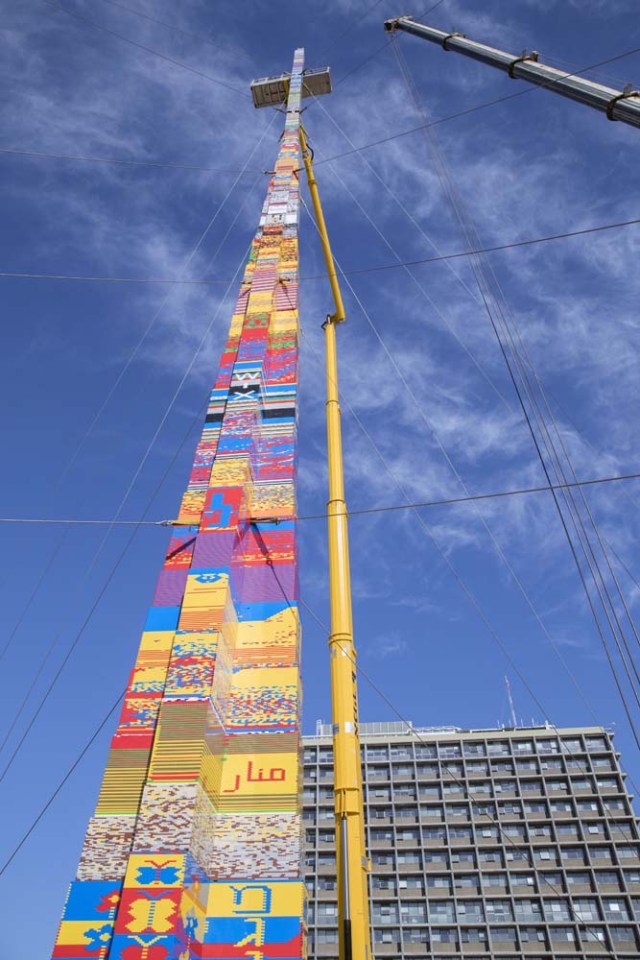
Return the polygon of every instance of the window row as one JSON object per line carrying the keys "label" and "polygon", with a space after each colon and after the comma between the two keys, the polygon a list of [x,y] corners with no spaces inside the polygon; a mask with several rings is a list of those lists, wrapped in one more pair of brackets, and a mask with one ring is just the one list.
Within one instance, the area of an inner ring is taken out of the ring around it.
{"label": "window row", "polygon": [[[369,761],[379,759],[425,759],[438,758],[451,759],[469,757],[521,756],[531,754],[545,755],[558,753],[569,755],[588,753],[603,753],[612,749],[606,736],[569,737],[519,738],[458,741],[446,741],[435,743],[411,742],[384,744],[367,744],[362,746],[363,756]],[[304,748],[304,762],[313,762],[330,763],[333,759],[333,749],[329,746],[310,746]]]}
{"label": "window row", "polygon": [[[530,944],[535,942],[542,950],[549,949],[550,944],[572,943],[590,945],[590,953],[594,942],[606,948],[628,950],[634,949],[638,942],[635,929],[631,926],[611,926],[606,929],[599,927],[582,927],[577,930],[571,926],[559,926],[546,928],[532,927],[481,927],[458,930],[449,928],[407,929],[376,927],[374,922],[373,937],[374,943],[417,943],[432,944],[443,943],[454,945],[461,943],[487,943],[489,939],[494,943]],[[310,936],[311,942],[330,944],[339,942],[337,929],[317,927]]]}

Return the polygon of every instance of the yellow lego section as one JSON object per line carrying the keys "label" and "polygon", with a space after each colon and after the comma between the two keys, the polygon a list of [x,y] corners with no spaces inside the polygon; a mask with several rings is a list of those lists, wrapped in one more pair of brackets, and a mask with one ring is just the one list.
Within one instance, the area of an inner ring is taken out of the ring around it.
{"label": "yellow lego section", "polygon": [[185,864],[186,856],[182,854],[169,854],[153,853],[151,854],[132,854],[129,858],[124,884],[124,888],[155,887],[159,888],[168,887],[176,887],[184,884],[185,874]]}
{"label": "yellow lego section", "polygon": [[306,894],[304,884],[300,882],[244,882],[233,883],[215,882],[208,885],[207,914],[211,917],[234,917],[247,914],[261,914],[275,917],[302,916]]}
{"label": "yellow lego section", "polygon": [[272,796],[287,796],[296,792],[298,781],[298,753],[265,753],[257,755],[227,755],[222,758],[224,766],[222,774],[221,795],[223,799],[232,795],[249,797]]}

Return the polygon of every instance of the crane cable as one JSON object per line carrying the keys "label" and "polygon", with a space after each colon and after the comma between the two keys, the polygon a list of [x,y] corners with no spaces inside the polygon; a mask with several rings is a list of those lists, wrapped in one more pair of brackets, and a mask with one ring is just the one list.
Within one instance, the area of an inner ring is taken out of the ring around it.
{"label": "crane cable", "polygon": [[[234,275],[225,294],[220,300],[197,345],[189,363],[171,397],[167,406],[130,482],[121,504],[121,509],[133,488],[169,416],[223,306],[237,277],[244,265],[251,249],[252,242],[242,253]],[[131,536],[127,541],[124,549],[120,554],[113,569],[76,634],[63,660],[48,686],[37,708],[0,775],[0,783],[4,779],[21,749],[39,715],[83,634],[96,608],[115,574],[116,570],[136,532],[135,527]]]}
{"label": "crane cable", "polygon": [[[103,399],[98,409],[55,483],[51,493],[55,494],[74,465],[87,441],[93,434],[96,427],[117,390],[140,351],[155,327],[160,316],[172,296],[171,290],[163,299],[149,321]],[[275,122],[274,114],[248,155],[243,167],[208,220],[206,225],[179,271],[179,277],[184,276],[230,198],[241,177],[246,171],[253,156],[260,147]],[[65,543],[67,534],[65,533],[49,557],[0,653],[0,662],[9,650],[22,624]],[[113,521],[119,520],[122,510],[130,492],[130,487],[116,511]],[[89,574],[95,563],[110,532],[109,531],[86,572],[85,577]],[[11,730],[15,726],[17,715],[13,715]],[[230,227],[225,234],[225,240],[230,233]],[[228,285],[234,283],[233,279],[227,281]],[[214,256],[221,250],[219,245]],[[231,226],[237,221],[238,213]]]}
{"label": "crane cable", "polygon": [[[551,476],[524,399],[526,395],[538,427],[542,432],[543,446],[547,439],[545,433],[548,429],[536,398],[528,390],[527,376],[504,313],[499,308],[500,320],[496,319],[491,309],[490,301],[499,306],[499,302],[490,294],[491,286],[481,258],[471,257],[471,264],[490,323],[497,340],[537,453],[548,483],[551,484]],[[599,635],[620,697],[636,743],[640,750],[640,738],[612,658],[582,568],[557,495],[553,490],[552,495]],[[605,617],[610,629],[633,693],[637,701],[638,693],[634,684],[612,620],[617,620],[617,614],[597,558],[590,557],[588,547],[579,535],[578,541],[581,548]],[[437,171],[444,189],[467,240],[473,234],[466,221],[456,194],[452,178],[436,146],[432,141],[431,148],[436,160]],[[401,72],[418,110],[424,116],[409,78],[408,70],[398,46],[394,43],[394,48]],[[585,535],[584,524],[571,491],[564,490],[562,494],[568,507],[570,500],[573,506],[570,516],[577,531],[580,525]],[[510,359],[498,325],[502,321],[514,354]],[[522,378],[522,387],[518,383],[518,373]],[[547,445],[547,456],[551,450]],[[587,536],[586,544],[591,545]]]}

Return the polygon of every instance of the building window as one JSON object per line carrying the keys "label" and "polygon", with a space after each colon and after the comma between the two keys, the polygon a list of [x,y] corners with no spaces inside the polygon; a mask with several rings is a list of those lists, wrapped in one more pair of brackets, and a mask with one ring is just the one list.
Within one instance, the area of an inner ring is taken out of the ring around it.
{"label": "building window", "polygon": [[565,875],[567,884],[569,887],[576,886],[587,886],[591,887],[590,873],[579,871],[581,872],[567,872]]}
{"label": "building window", "polygon": [[318,854],[317,862],[319,867],[331,867],[335,868],[336,863],[335,854],[333,853],[322,853],[322,852]]}
{"label": "building window", "polygon": [[444,842],[446,838],[446,831],[444,826],[441,827],[437,826],[423,826],[422,830],[424,839],[427,840],[433,840],[435,841],[440,840]]}
{"label": "building window", "polygon": [[399,880],[399,889],[406,889],[417,890],[424,893],[424,882],[422,876],[407,876],[409,877],[404,877]]}
{"label": "building window", "polygon": [[[471,850],[454,850],[451,851],[451,864],[463,864],[469,866],[475,866],[475,853]],[[482,858],[482,854],[480,854],[480,858]]]}
{"label": "building window", "polygon": [[603,898],[602,904],[606,920],[623,921],[630,919],[629,912],[625,900],[621,899],[607,898]]}
{"label": "building window", "polygon": [[416,789],[414,785],[410,784],[399,784],[394,787],[394,797],[398,798],[399,797],[414,800],[416,799]]}
{"label": "building window", "polygon": [[434,901],[429,904],[430,918],[432,923],[442,923],[455,922],[455,910],[453,901]]}
{"label": "building window", "polygon": [[394,776],[401,777],[413,777],[413,766],[406,764],[394,764],[392,767],[392,772]]}
{"label": "building window", "polygon": [[507,878],[506,874],[500,873],[488,873],[481,875],[483,888],[487,889],[492,888],[506,888],[507,884]]}
{"label": "building window", "polygon": [[617,943],[624,944],[628,949],[628,945],[636,946],[636,935],[633,927],[613,926],[608,929],[610,929],[611,938],[614,944]]}
{"label": "building window", "polygon": [[457,932],[455,929],[441,928],[432,928],[431,935],[431,939],[433,943],[442,943],[457,944],[458,940]]}
{"label": "building window", "polygon": [[377,890],[396,891],[396,883],[395,878],[391,877],[373,875],[371,879],[371,884],[372,888]]}
{"label": "building window", "polygon": [[374,941],[377,943],[399,943],[400,935],[399,929],[395,928],[393,929],[374,929]]}
{"label": "building window", "polygon": [[611,848],[607,845],[600,845],[598,846],[589,846],[589,852],[592,862],[600,862],[613,863],[613,853]]}
{"label": "building window", "polygon": [[388,865],[393,866],[395,863],[395,858],[393,853],[389,852],[379,852],[373,851],[371,854],[371,859],[374,864],[379,865]]}
{"label": "building window", "polygon": [[488,776],[489,771],[488,764],[484,761],[467,761],[466,768],[468,777],[482,776]]}
{"label": "building window", "polygon": [[516,759],[516,768],[519,773],[536,772],[538,771],[538,762],[534,759]]}
{"label": "building window", "polygon": [[488,754],[490,757],[497,756],[507,756],[510,754],[510,750],[508,741],[489,741],[488,746]]}
{"label": "building window", "polygon": [[576,898],[572,901],[575,918],[581,921],[600,921],[600,917],[597,900],[590,898]]}
{"label": "building window", "polygon": [[462,756],[462,750],[459,743],[441,743],[439,746],[439,757],[447,759],[454,759]]}
{"label": "building window", "polygon": [[515,900],[515,917],[518,922],[527,921],[542,922],[542,910],[538,901],[526,899],[524,900]]}
{"label": "building window", "polygon": [[562,770],[562,761],[558,758],[545,757],[540,760],[540,765],[541,769],[546,771],[553,770]]}
{"label": "building window", "polygon": [[449,835],[450,839],[460,840],[464,840],[468,842],[472,842],[472,832],[470,828],[464,827],[449,827]]}
{"label": "building window", "polygon": [[457,906],[459,923],[467,923],[480,922],[484,921],[484,914],[482,902],[477,900],[465,901],[459,900]]}
{"label": "building window", "polygon": [[337,888],[337,883],[336,879],[329,877],[318,877],[318,889],[328,891],[335,891]]}
{"label": "building window", "polygon": [[[397,856],[397,860],[398,864],[408,864],[421,866],[422,862],[421,853],[417,850],[408,850],[404,851],[398,851]],[[445,864],[447,861],[445,853]]]}
{"label": "building window", "polygon": [[459,796],[466,797],[466,788],[463,784],[455,782],[450,783],[445,783],[443,786],[443,793],[445,797],[448,796],[455,795]]}
{"label": "building window", "polygon": [[329,919],[334,919],[338,917],[338,909],[336,904],[321,902],[317,904],[317,917],[319,921]]}
{"label": "building window", "polygon": [[423,924],[427,921],[426,907],[425,903],[415,902],[400,902],[400,916],[402,924]]}
{"label": "building window", "polygon": [[371,841],[374,842],[389,841],[393,840],[393,830],[390,828],[374,828],[370,830]]}
{"label": "building window", "polygon": [[527,848],[507,848],[506,853],[506,858],[508,862],[530,863],[530,857]]}
{"label": "building window", "polygon": [[572,927],[566,927],[559,926],[555,927],[551,927],[549,932],[551,940],[557,942],[568,942],[575,943],[575,934]]}
{"label": "building window", "polygon": [[481,928],[465,928],[461,930],[461,941],[464,943],[484,943],[487,939],[487,933],[485,929]]}
{"label": "building window", "polygon": [[559,838],[563,840],[567,838],[578,838],[578,823],[569,822],[565,823],[556,823],[556,832]]}
{"label": "building window", "polygon": [[[535,886],[535,878],[533,874],[525,873],[511,873],[511,882],[512,888],[519,887],[529,887],[532,891]],[[537,874],[541,879],[546,874]]]}
{"label": "building window", "polygon": [[544,928],[536,927],[520,927],[520,938],[522,942],[529,943],[534,942],[541,943],[545,943],[546,941]]}
{"label": "building window", "polygon": [[428,943],[428,933],[426,929],[414,928],[410,928],[402,931],[402,941],[410,943]]}
{"label": "building window", "polygon": [[478,795],[482,794],[487,795],[491,795],[492,789],[490,781],[482,782],[476,782],[469,784],[469,790],[472,795]]}
{"label": "building window", "polygon": [[505,922],[513,920],[513,914],[511,904],[509,900],[496,900],[492,899],[486,901],[485,905],[487,920],[490,922]]}
{"label": "building window", "polygon": [[553,888],[553,892],[564,891],[563,875],[559,872],[552,872],[546,871],[538,874],[540,884],[541,892],[546,894],[552,891],[545,889],[547,887]]}
{"label": "building window", "polygon": [[446,890],[451,894],[451,881],[449,877],[445,875],[428,875],[426,879],[427,884],[427,888]]}
{"label": "building window", "polygon": [[555,850],[551,848],[537,848],[533,850],[534,860],[538,861],[555,863],[557,859]]}
{"label": "building window", "polygon": [[491,927],[490,930],[491,939],[495,942],[515,942],[516,938],[516,932],[514,927]]}
{"label": "building window", "polygon": [[597,777],[596,782],[600,791],[617,792],[622,792],[617,778],[613,777]]}
{"label": "building window", "polygon": [[561,847],[561,856],[563,860],[571,862],[575,864],[579,863],[583,865],[587,863],[586,851],[581,847]]}
{"label": "building window", "polygon": [[525,836],[525,828],[521,825],[510,824],[502,827],[501,832],[504,837],[520,840],[524,840]]}
{"label": "building window", "polygon": [[613,839],[637,839],[637,834],[636,827],[631,823],[612,823],[609,825]]}
{"label": "building window", "polygon": [[547,899],[543,901],[543,908],[545,919],[552,922],[562,921],[571,919],[571,915],[569,901],[564,899]]}
{"label": "building window", "polygon": [[468,741],[463,744],[465,757],[471,757],[486,756],[486,750],[484,744],[478,742]]}
{"label": "building window", "polygon": [[374,924],[390,924],[398,922],[398,906],[394,903],[383,903],[374,901],[372,904],[372,920]]}
{"label": "building window", "polygon": [[559,747],[557,739],[553,738],[554,739],[542,739],[536,741],[537,750],[538,754],[559,753]]}
{"label": "building window", "polygon": [[472,812],[475,817],[487,817],[494,818],[496,815],[496,806],[492,803],[472,803],[471,808]]}
{"label": "building window", "polygon": [[330,928],[318,928],[315,932],[316,941],[319,943],[328,944],[338,944],[338,931]]}

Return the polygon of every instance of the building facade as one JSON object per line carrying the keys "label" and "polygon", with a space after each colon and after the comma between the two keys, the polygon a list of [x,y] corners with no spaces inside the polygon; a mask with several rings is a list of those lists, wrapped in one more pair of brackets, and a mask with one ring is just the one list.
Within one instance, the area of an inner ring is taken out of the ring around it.
{"label": "building facade", "polygon": [[[367,839],[371,862],[370,886],[373,956],[425,960],[443,955],[477,960],[490,955],[512,960],[636,958],[640,956],[640,848],[638,825],[610,733],[601,727],[560,729],[541,727],[466,731],[456,728],[416,729],[399,722],[361,724]],[[338,957],[331,727],[318,723],[315,736],[304,737],[304,779],[305,875],[309,896],[309,959]]]}

